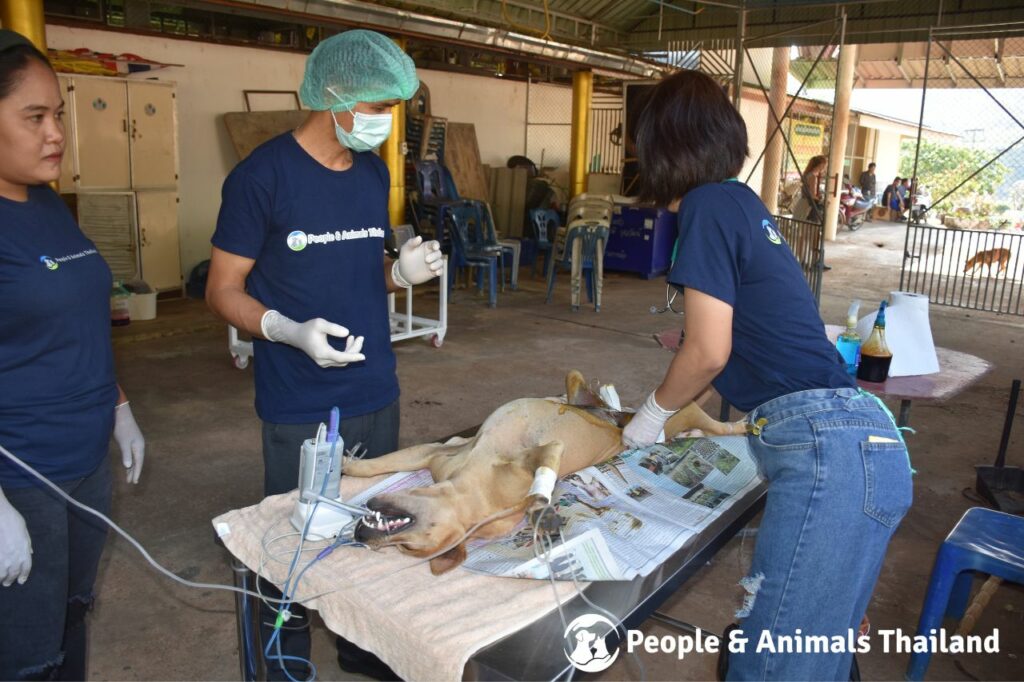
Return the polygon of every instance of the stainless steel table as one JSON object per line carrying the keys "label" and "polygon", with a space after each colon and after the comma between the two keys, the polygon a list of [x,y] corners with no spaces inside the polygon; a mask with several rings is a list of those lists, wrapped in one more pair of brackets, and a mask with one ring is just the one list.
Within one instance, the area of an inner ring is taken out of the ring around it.
{"label": "stainless steel table", "polygon": [[[733,502],[729,509],[649,575],[629,581],[593,582],[585,590],[586,597],[619,618],[626,628],[637,628],[703,566],[764,507],[767,484],[763,481]],[[557,609],[521,630],[479,651],[471,657],[464,670],[463,678],[473,680],[548,680],[571,679],[576,672],[563,651],[563,627]],[[257,609],[253,599],[239,595],[236,601],[240,672],[243,680],[263,679],[262,655],[254,620]],[[594,610],[577,596],[562,607],[567,621]],[[234,560],[233,567],[236,586],[252,588],[255,576],[244,566]],[[610,633],[606,640],[609,651],[619,643],[618,633]],[[455,435],[473,435],[477,429],[472,428]]]}
{"label": "stainless steel table", "polygon": [[[734,503],[731,508],[651,574],[628,582],[594,582],[585,591],[587,598],[618,617],[626,628],[637,628],[703,566],[764,507],[767,484],[763,482]],[[469,680],[570,680],[576,672],[563,651],[563,626],[557,610],[525,628],[481,650],[471,657],[464,671],[463,678]],[[562,607],[567,623],[581,614],[594,612],[592,608],[578,597]],[[619,641],[611,633],[606,640],[610,652]]]}

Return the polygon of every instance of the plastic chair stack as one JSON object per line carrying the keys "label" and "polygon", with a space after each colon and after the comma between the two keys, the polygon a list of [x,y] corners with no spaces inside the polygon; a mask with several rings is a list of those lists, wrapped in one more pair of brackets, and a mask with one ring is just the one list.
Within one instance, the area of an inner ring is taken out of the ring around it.
{"label": "plastic chair stack", "polygon": [[486,272],[488,280],[488,301],[490,307],[495,307],[497,302],[498,276],[504,284],[504,258],[505,248],[498,244],[494,227],[487,206],[481,202],[470,200],[446,203],[441,208],[442,220],[451,239],[452,247],[452,266],[449,270],[449,290],[453,286],[458,268],[478,268],[477,277],[478,289],[483,290],[483,277]]}
{"label": "plastic chair stack", "polygon": [[594,303],[595,311],[600,311],[603,283],[603,256],[609,233],[613,206],[612,197],[603,195],[589,195],[584,193],[572,198],[567,215],[568,225],[557,230],[552,250],[552,257],[547,266],[547,303],[551,300],[558,269],[567,268],[571,270],[571,307],[574,312],[579,311],[581,302],[581,276],[586,282],[588,300]]}
{"label": "plastic chair stack", "polygon": [[414,163],[416,182],[416,193],[411,193],[410,200],[417,229],[420,234],[427,234],[438,240],[446,252],[450,251],[450,240],[445,233],[443,222],[440,218],[440,211],[446,205],[461,200],[449,171],[438,161],[417,161]]}
{"label": "plastic chair stack", "polygon": [[[927,636],[942,626],[943,616],[960,620],[966,610],[975,572],[987,574],[1024,585],[1024,517],[1017,516],[976,506],[968,510],[949,534],[939,549],[933,568],[918,627],[917,634]],[[931,657],[931,652],[912,653],[905,677],[909,680],[922,680]]]}

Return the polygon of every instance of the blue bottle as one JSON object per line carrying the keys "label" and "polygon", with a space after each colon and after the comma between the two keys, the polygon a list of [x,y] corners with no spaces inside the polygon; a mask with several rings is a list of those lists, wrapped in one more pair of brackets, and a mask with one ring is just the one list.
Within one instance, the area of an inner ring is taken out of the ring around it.
{"label": "blue bottle", "polygon": [[846,330],[839,335],[836,344],[838,350],[843,359],[847,373],[855,376],[860,359],[861,339],[856,330],[857,316],[861,302],[858,298],[853,301],[848,311]]}

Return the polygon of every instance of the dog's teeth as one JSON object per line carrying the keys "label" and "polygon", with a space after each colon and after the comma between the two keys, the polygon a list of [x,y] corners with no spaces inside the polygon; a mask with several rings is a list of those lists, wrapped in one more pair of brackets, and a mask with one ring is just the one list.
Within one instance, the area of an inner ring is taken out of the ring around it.
{"label": "dog's teeth", "polygon": [[400,520],[403,524],[407,524],[410,522],[410,518],[408,517],[404,517]]}

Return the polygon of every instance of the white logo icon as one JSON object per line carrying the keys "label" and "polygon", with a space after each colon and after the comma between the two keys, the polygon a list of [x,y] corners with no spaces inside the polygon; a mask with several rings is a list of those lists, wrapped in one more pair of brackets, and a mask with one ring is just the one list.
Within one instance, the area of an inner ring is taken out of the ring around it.
{"label": "white logo icon", "polygon": [[769,220],[762,220],[762,227],[765,232],[768,239],[771,243],[778,245],[782,244],[782,239],[780,235]]}
{"label": "white logo icon", "polygon": [[300,251],[304,249],[308,243],[307,236],[302,230],[294,230],[287,237],[287,244],[290,249],[294,251]]}
{"label": "white logo icon", "polygon": [[619,652],[617,648],[609,654],[604,637],[616,628],[607,617],[595,614],[585,614],[573,620],[567,627],[563,636],[563,647],[569,661],[579,670],[585,672],[598,672],[606,670],[614,663]]}

